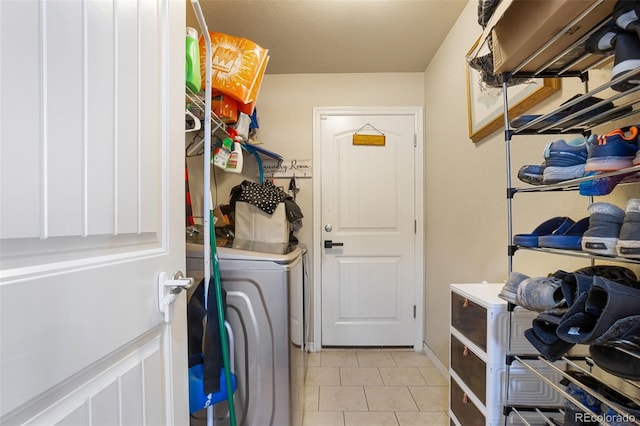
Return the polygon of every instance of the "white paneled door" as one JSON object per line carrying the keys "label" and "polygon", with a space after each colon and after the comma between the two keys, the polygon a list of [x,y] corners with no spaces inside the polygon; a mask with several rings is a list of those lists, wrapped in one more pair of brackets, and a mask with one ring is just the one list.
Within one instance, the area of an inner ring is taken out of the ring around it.
{"label": "white paneled door", "polygon": [[178,0],[2,0],[0,8],[0,424],[170,425],[188,423],[185,300],[182,294],[174,305],[173,320],[158,310],[158,273],[184,270],[184,42],[185,2]]}
{"label": "white paneled door", "polygon": [[421,178],[422,151],[418,143],[421,124],[421,109],[390,108],[347,111],[316,110],[316,154],[320,155],[321,188],[319,229],[316,234],[321,262],[322,346],[421,346],[421,326],[422,274],[421,243],[421,199],[418,195]]}

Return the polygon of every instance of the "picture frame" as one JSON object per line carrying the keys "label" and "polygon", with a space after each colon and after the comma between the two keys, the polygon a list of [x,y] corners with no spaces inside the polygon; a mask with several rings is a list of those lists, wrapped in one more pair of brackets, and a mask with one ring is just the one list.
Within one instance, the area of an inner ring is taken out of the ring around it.
{"label": "picture frame", "polygon": [[[482,84],[480,72],[470,67],[466,60],[466,71],[467,105],[468,125],[468,135],[473,143],[477,143],[504,126],[504,105],[502,88],[488,87]],[[560,78],[537,78],[518,85],[509,86],[508,90],[509,118],[511,119],[523,114],[528,110],[561,89]],[[480,40],[478,39],[467,55],[475,49]]]}

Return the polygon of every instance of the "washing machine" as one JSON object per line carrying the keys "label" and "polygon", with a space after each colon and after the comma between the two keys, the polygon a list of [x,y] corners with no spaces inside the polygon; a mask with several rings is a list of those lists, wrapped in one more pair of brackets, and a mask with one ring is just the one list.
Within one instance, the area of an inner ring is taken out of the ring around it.
{"label": "washing machine", "polygon": [[[230,323],[234,338],[234,365],[238,386],[234,399],[237,425],[250,426],[278,426],[301,425],[303,413],[303,389],[306,370],[305,339],[309,315],[305,315],[306,279],[306,250],[297,247],[285,254],[279,254],[220,247],[217,248],[222,286],[226,291],[227,310],[225,319]],[[189,276],[197,276],[203,269],[203,245],[187,244],[187,268]],[[216,407],[216,425],[225,425],[226,403]]]}

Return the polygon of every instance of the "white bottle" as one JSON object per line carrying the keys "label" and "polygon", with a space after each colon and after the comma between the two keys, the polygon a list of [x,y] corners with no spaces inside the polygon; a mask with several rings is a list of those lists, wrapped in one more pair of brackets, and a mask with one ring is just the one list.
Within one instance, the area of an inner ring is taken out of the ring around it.
{"label": "white bottle", "polygon": [[243,157],[241,145],[239,141],[234,141],[233,147],[233,151],[231,152],[228,160],[227,165],[225,170],[229,172],[236,173],[241,173],[243,166]]}

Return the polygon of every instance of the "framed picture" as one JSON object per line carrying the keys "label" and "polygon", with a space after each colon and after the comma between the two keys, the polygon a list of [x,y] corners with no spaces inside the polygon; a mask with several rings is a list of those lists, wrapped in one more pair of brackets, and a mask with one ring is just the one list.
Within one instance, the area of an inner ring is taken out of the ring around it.
{"label": "framed picture", "polygon": [[[504,107],[502,87],[489,87],[482,81],[480,72],[474,69],[465,61],[466,67],[467,104],[468,118],[468,134],[473,143],[477,143],[492,133],[504,126]],[[560,90],[560,79],[552,78],[527,79],[524,83],[508,87],[509,118],[512,119],[523,114],[532,107],[548,97],[553,93]],[[478,40],[471,49],[470,52],[477,46]]]}

